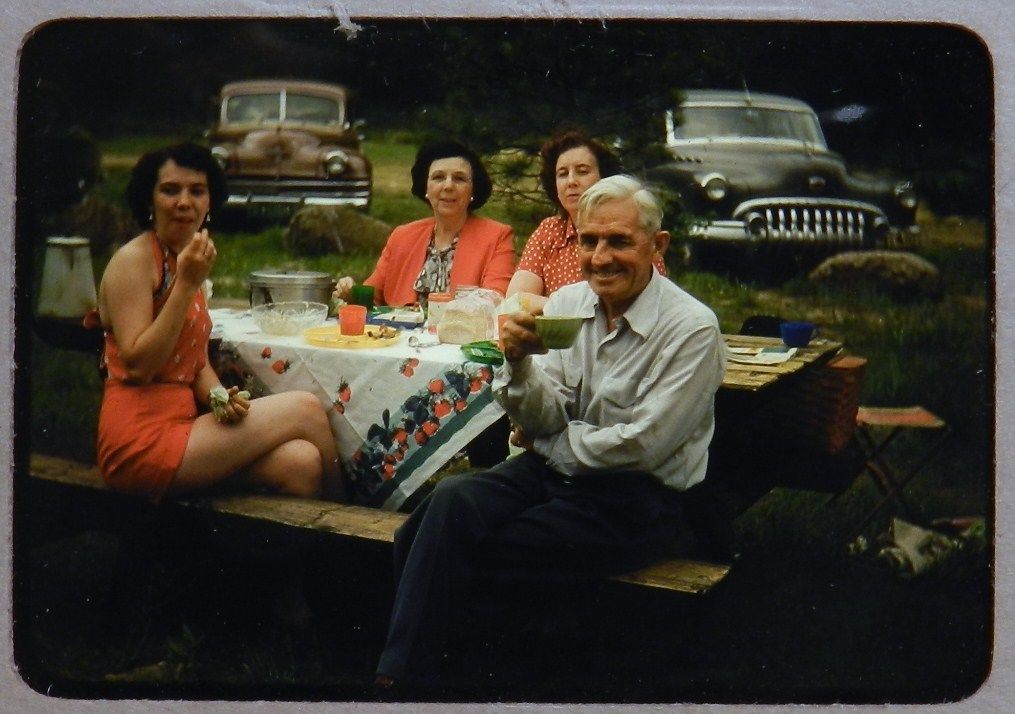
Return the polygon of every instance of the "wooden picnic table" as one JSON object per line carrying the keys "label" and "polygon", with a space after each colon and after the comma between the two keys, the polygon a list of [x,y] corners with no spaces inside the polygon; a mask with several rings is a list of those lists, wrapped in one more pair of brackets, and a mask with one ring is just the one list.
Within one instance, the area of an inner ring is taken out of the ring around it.
{"label": "wooden picnic table", "polygon": [[[853,468],[847,459],[840,460],[822,451],[822,428],[814,428],[811,437],[805,427],[815,417],[820,391],[808,393],[808,376],[816,375],[816,370],[827,364],[842,351],[842,343],[827,339],[814,339],[785,362],[771,365],[753,365],[729,361],[722,385],[716,396],[716,427],[709,451],[709,474],[706,480],[707,490],[723,503],[722,507],[730,521],[777,485],[815,484],[814,473],[836,481]],[[778,347],[783,345],[779,338],[737,335],[723,335],[728,347]],[[830,400],[827,411],[833,413],[839,406]],[[732,541],[730,530],[720,536]],[[799,413],[794,407],[799,402]]]}
{"label": "wooden picnic table", "polygon": [[[842,343],[825,339],[814,339],[806,347],[798,348],[795,354],[787,362],[771,365],[753,365],[729,361],[721,386],[724,389],[749,392],[756,392],[770,387],[790,376],[802,373],[812,366],[823,364],[837,354],[842,348]],[[724,335],[724,339],[728,347],[772,347],[783,346],[780,338],[738,335]]]}
{"label": "wooden picnic table", "polygon": [[[357,486],[356,503],[395,510],[470,441],[504,414],[491,392],[492,368],[468,361],[458,345],[441,345],[414,350],[405,332],[397,343],[374,348],[334,349],[307,342],[300,334],[286,337],[264,334],[256,325],[245,308],[234,309],[213,309],[214,335],[221,338],[214,361],[219,377],[250,389],[255,395],[301,388],[316,395],[327,410],[339,452],[345,456],[344,468]],[[779,365],[745,365],[730,361],[722,386],[747,395],[768,387],[829,357],[841,347],[838,343],[816,340]],[[774,347],[783,345],[778,339],[731,335],[724,338],[731,347]],[[432,433],[416,433],[428,418]]]}

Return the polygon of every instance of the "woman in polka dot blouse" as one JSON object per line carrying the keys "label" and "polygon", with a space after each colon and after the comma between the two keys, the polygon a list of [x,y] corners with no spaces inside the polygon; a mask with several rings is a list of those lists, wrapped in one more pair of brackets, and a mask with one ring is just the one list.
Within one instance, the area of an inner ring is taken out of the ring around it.
{"label": "woman in polka dot blouse", "polygon": [[[540,179],[547,196],[559,208],[559,213],[543,220],[528,239],[517,267],[507,289],[506,295],[525,294],[525,306],[530,310],[541,309],[548,295],[560,287],[584,280],[577,256],[577,235],[575,223],[579,198],[585,190],[602,178],[621,173],[620,161],[610,150],[580,130],[569,129],[552,136],[540,149],[542,164]],[[656,262],[657,269],[665,275],[665,266],[660,257]]]}

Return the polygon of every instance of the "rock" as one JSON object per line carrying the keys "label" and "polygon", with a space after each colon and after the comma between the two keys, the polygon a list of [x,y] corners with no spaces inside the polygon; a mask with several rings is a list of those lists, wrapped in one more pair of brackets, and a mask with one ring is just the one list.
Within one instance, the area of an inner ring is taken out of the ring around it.
{"label": "rock", "polygon": [[305,206],[295,213],[283,236],[283,246],[299,255],[313,256],[331,253],[343,253],[351,249],[361,248],[379,252],[392,229],[388,224],[350,208],[328,206]]}
{"label": "rock", "polygon": [[939,270],[926,259],[909,252],[880,250],[880,251],[846,252],[831,256],[811,271],[808,277],[813,282],[852,291],[865,287],[901,300],[907,300],[923,298],[940,299],[943,294],[943,284]]}

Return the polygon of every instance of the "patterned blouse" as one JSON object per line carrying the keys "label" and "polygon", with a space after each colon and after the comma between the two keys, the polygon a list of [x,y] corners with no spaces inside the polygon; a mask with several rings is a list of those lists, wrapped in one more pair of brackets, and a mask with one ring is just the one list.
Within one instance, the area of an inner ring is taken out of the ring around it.
{"label": "patterned blouse", "polygon": [[426,296],[433,292],[445,292],[450,284],[450,274],[456,248],[460,237],[455,235],[450,246],[442,249],[435,246],[435,235],[432,235],[427,250],[426,258],[421,271],[413,286],[421,305],[426,306]]}
{"label": "patterned blouse", "polygon": [[[517,269],[532,272],[543,280],[543,295],[548,295],[566,285],[584,281],[577,252],[578,240],[577,232],[569,218],[557,215],[544,219],[533,232],[524,247]],[[667,275],[665,264],[661,259],[655,259],[654,264],[661,275]]]}

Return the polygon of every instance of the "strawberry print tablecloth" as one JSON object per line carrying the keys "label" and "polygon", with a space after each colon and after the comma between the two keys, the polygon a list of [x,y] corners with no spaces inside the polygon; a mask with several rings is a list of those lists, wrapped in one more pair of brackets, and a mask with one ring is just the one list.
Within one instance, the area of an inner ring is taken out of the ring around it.
{"label": "strawberry print tablecloth", "polygon": [[[307,343],[302,336],[274,336],[261,332],[247,311],[232,309],[212,309],[213,338],[221,338],[213,363],[224,384],[249,390],[253,397],[290,390],[304,390],[313,393],[327,409],[333,433],[357,503],[394,510],[479,433],[504,414],[491,394],[492,367],[468,361],[457,345],[439,345],[418,350],[408,345],[409,331],[404,331],[396,344],[387,347],[350,349],[319,347]],[[327,324],[338,326],[332,318]]]}

